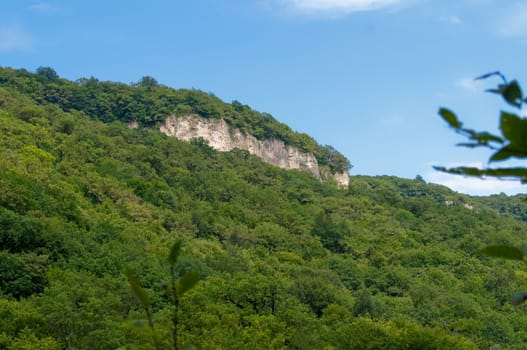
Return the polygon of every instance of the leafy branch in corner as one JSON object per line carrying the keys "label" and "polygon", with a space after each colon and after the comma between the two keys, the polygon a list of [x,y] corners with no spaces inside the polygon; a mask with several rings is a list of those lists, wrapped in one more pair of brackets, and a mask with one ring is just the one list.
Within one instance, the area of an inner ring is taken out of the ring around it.
{"label": "leafy branch in corner", "polygon": [[[189,271],[179,278],[176,277],[176,265],[181,252],[182,240],[177,240],[173,245],[168,256],[168,261],[170,265],[170,281],[167,288],[167,292],[170,296],[174,307],[172,317],[172,335],[174,350],[179,350],[178,329],[180,323],[179,318],[179,307],[181,298],[185,293],[196,285],[200,277],[199,272],[195,270]],[[152,332],[154,344],[156,349],[160,350],[160,340],[155,332],[150,299],[133,271],[130,267],[125,267],[125,273],[133,293],[139,300],[145,311],[147,318],[149,327]]]}
{"label": "leafy branch in corner", "polygon": [[[499,126],[502,135],[497,135],[484,131],[476,131],[465,127],[454,112],[446,108],[439,108],[439,114],[455,132],[465,137],[469,140],[458,144],[458,146],[471,148],[484,147],[493,151],[488,163],[498,162],[514,158],[523,159],[527,158],[527,120],[516,113],[501,111]],[[481,169],[473,167],[460,167],[450,168],[435,166],[436,170],[453,174],[484,177],[491,177],[517,179],[523,183],[527,183],[527,167],[511,167],[487,168]],[[488,92],[501,95],[505,102],[520,112],[523,104],[527,103],[527,99],[523,94],[520,84],[515,80],[509,82],[500,72],[492,72],[476,78],[476,80],[486,79],[495,76],[501,77],[502,82],[496,88],[486,90]]]}
{"label": "leafy branch in corner", "polygon": [[[485,131],[480,132],[472,129],[465,128],[455,113],[445,108],[439,108],[439,114],[455,132],[466,137],[468,142],[459,143],[458,146],[471,148],[482,147],[490,149],[493,153],[489,159],[489,164],[514,158],[523,159],[527,158],[527,120],[518,114],[500,111],[500,124],[501,135],[495,135]],[[472,167],[461,167],[449,168],[434,166],[436,170],[453,174],[484,177],[482,176],[517,179],[523,183],[527,183],[527,167],[512,167],[490,168],[481,169]],[[493,72],[480,76],[474,80],[485,79],[496,76],[503,80],[496,88],[485,91],[500,95],[507,104],[521,112],[523,104],[527,103],[527,99],[523,94],[520,84],[515,80],[509,82],[501,72]],[[481,255],[519,261],[527,264],[527,258],[522,251],[517,248],[506,245],[491,245],[478,250]],[[511,300],[513,305],[519,305],[527,301],[527,291],[522,291],[514,293]]]}
{"label": "leafy branch in corner", "polygon": [[[491,257],[495,257],[504,259],[520,261],[527,264],[527,258],[522,251],[517,248],[511,246],[503,245],[491,245],[483,248],[479,250],[479,253]],[[511,300],[513,305],[517,306],[527,301],[527,291],[520,291],[513,294]]]}

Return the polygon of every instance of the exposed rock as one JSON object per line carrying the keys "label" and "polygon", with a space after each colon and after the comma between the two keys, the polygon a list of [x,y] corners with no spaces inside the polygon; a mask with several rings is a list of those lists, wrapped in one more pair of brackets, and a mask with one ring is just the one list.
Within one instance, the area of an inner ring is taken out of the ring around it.
{"label": "exposed rock", "polygon": [[338,186],[343,188],[348,186],[349,184],[349,175],[347,172],[337,173],[331,173],[329,168],[327,167],[322,167],[320,168],[321,180],[324,182],[330,182],[334,181],[336,182]]}
{"label": "exposed rock", "polygon": [[474,206],[470,204],[466,203],[463,205],[466,209],[473,210],[474,208]]}
{"label": "exposed rock", "polygon": [[332,174],[332,175],[335,180],[340,187],[345,187],[349,186],[349,180],[350,182],[349,174],[346,172],[340,172],[342,173],[338,173]]}
{"label": "exposed rock", "polygon": [[[238,129],[230,128],[228,124],[223,120],[211,119],[206,119],[195,116],[187,116],[183,117],[169,116],[159,130],[166,135],[175,137],[181,140],[189,141],[196,138],[202,138],[208,142],[209,146],[219,151],[229,151],[236,148],[244,149],[257,156],[265,162],[287,169],[299,169],[304,170],[310,173],[318,179],[321,178],[320,170],[316,159],[313,154],[302,152],[295,147],[285,145],[283,141],[277,140],[258,140],[254,136],[245,134]],[[346,172],[332,175],[340,186],[347,186],[349,183],[349,176]]]}

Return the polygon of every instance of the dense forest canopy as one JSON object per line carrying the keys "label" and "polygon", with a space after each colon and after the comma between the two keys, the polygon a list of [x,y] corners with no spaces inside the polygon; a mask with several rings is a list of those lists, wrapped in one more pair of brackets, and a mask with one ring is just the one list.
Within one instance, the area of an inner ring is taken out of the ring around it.
{"label": "dense forest canopy", "polygon": [[[120,119],[94,115],[107,98],[125,95],[102,93],[103,87],[132,93],[150,88],[166,90],[151,79],[142,79],[143,87],[97,82],[95,90],[89,90],[90,81],[70,84],[44,68],[38,74],[2,69],[0,89],[0,323],[0,349],[155,349],[154,339],[160,339],[160,348],[173,348],[169,324],[174,309],[165,289],[170,269],[166,256],[177,238],[184,242],[175,272],[178,277],[197,269],[201,281],[183,296],[180,307],[180,345],[191,344],[203,349],[524,349],[527,340],[525,307],[515,308],[509,303],[510,293],[527,285],[527,271],[519,263],[489,259],[476,253],[482,247],[493,243],[513,244],[526,251],[527,205],[522,196],[469,197],[423,181],[387,177],[353,176],[347,189],[321,183],[305,172],[285,170],[266,164],[242,149],[220,154],[201,142],[185,143],[148,128],[131,129]],[[145,313],[126,280],[125,266],[132,268],[150,300],[153,319],[157,327],[154,333],[147,324]],[[83,91],[84,107],[66,107],[75,91]],[[188,93],[172,91],[168,96]]]}
{"label": "dense forest canopy", "polygon": [[307,134],[294,132],[290,127],[277,121],[271,114],[254,111],[248,106],[237,101],[227,104],[212,94],[197,90],[181,89],[177,90],[160,84],[153,77],[145,76],[136,83],[130,85],[99,80],[95,78],[81,78],[73,82],[62,78],[50,67],[39,67],[34,74],[23,69],[0,68],[0,85],[8,89],[15,89],[29,96],[38,104],[55,104],[65,111],[75,110],[82,111],[92,117],[105,122],[119,121],[128,122],[134,121],[144,126],[153,126],[163,122],[167,116],[174,115],[180,116],[194,114],[205,118],[224,119],[231,127],[236,128],[259,139],[278,139],[303,151],[314,154],[321,166],[327,166],[332,173],[349,171],[351,167],[349,160],[331,146],[321,146]]}

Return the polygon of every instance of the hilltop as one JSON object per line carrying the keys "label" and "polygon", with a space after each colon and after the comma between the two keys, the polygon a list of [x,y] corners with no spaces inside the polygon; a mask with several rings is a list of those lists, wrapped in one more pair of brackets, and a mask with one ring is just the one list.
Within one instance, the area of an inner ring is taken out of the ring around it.
{"label": "hilltop", "polygon": [[[92,118],[106,122],[119,121],[132,125],[159,128],[166,124],[169,117],[194,117],[215,121],[223,121],[231,128],[232,132],[250,136],[260,141],[275,140],[293,149],[290,154],[311,157],[316,164],[306,167],[319,178],[321,174],[346,174],[352,166],[347,158],[331,146],[321,146],[307,134],[294,132],[286,125],[277,121],[271,114],[254,111],[248,106],[236,101],[229,104],[222,101],[211,93],[205,93],[199,90],[175,89],[159,84],[156,79],[147,76],[142,78],[136,83],[130,85],[99,80],[95,78],[80,78],[73,82],[60,78],[52,68],[40,66],[35,74],[23,69],[0,68],[0,83],[4,88],[22,92],[38,104],[53,104],[65,111],[75,110],[84,112]],[[281,166],[284,162],[277,161],[273,164]]]}

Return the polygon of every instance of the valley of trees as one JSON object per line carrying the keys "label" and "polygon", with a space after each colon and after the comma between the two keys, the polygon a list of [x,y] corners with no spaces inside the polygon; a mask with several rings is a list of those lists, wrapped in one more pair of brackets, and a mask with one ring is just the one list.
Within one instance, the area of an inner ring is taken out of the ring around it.
{"label": "valley of trees", "polygon": [[[192,271],[199,271],[199,282],[180,297],[178,347],[191,344],[198,349],[523,349],[527,341],[527,310],[510,305],[510,295],[527,284],[527,271],[521,263],[487,258],[477,253],[480,248],[492,244],[510,244],[526,251],[527,205],[522,196],[469,197],[423,181],[387,177],[352,176],[348,189],[322,183],[303,171],[288,171],[266,164],[242,149],[220,154],[201,142],[184,143],[147,128],[129,129],[126,122],[136,120],[146,127],[179,110],[205,115],[199,104],[182,102],[176,98],[203,98],[215,115],[258,135],[256,119],[266,117],[236,103],[228,105],[203,92],[172,90],[144,77],[136,86],[99,82],[93,78],[75,83],[60,79],[52,69],[40,68],[36,74],[0,68],[0,345],[0,349],[173,349],[171,324],[174,310],[170,294],[165,291],[172,271],[177,279]],[[124,267],[133,270],[149,300],[155,330],[150,327],[144,309],[127,280]],[[290,137],[295,144],[302,136],[273,121],[260,137]],[[183,242],[176,265],[167,260],[170,248],[178,239]],[[310,137],[305,148],[320,147]],[[283,134],[272,134],[272,127],[284,129]]]}

